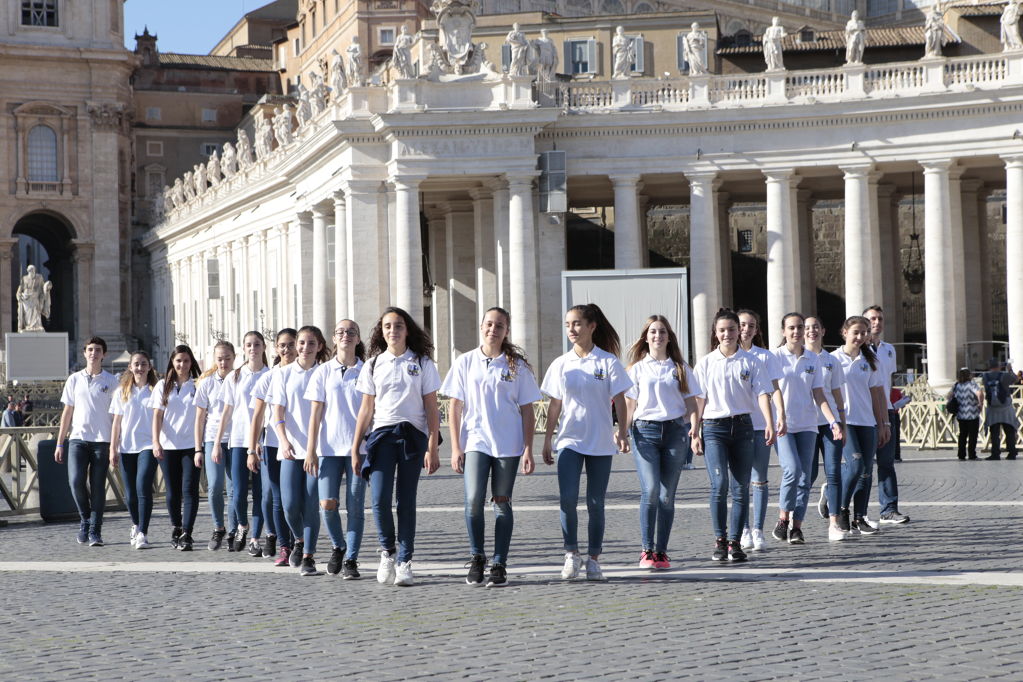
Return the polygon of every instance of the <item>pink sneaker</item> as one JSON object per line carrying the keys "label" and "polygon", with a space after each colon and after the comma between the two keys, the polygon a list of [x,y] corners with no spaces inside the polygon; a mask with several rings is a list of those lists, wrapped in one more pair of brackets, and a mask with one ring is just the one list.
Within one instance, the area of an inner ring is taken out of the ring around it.
{"label": "pink sneaker", "polygon": [[285,567],[290,565],[290,555],[291,551],[289,547],[282,545],[279,550],[279,554],[273,564],[278,567]]}
{"label": "pink sneaker", "polygon": [[639,563],[640,568],[652,569],[655,568],[655,560],[654,553],[649,550],[643,550]]}
{"label": "pink sneaker", "polygon": [[666,570],[671,568],[671,563],[667,554],[663,552],[659,552],[654,555],[653,568],[657,570]]}

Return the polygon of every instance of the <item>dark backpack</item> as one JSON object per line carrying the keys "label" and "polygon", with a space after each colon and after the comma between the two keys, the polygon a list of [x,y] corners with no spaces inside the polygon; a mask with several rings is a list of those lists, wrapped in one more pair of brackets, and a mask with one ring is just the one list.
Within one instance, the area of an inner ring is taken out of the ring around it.
{"label": "dark backpack", "polygon": [[1003,381],[1002,372],[989,372],[984,375],[984,382],[986,397],[990,404],[1003,404],[1007,402],[1008,398],[1008,392]]}

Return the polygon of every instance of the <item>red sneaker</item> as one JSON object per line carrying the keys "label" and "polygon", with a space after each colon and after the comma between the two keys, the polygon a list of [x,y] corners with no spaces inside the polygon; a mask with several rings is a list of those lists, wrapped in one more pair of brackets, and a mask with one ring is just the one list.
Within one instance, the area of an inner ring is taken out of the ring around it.
{"label": "red sneaker", "polygon": [[285,567],[290,565],[290,548],[284,545],[282,545],[279,550],[278,556],[274,562],[274,565],[278,567]]}
{"label": "red sneaker", "polygon": [[654,561],[653,568],[657,570],[666,570],[671,568],[671,563],[667,554],[663,552],[659,552],[654,554]]}
{"label": "red sneaker", "polygon": [[651,569],[655,568],[655,559],[653,551],[649,550],[643,550],[639,563],[639,568]]}

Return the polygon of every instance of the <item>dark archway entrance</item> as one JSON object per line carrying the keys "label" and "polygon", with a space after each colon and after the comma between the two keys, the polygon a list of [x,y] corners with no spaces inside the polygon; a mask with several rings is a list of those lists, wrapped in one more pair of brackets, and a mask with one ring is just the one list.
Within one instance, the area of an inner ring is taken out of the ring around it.
{"label": "dark archway entrance", "polygon": [[44,326],[47,331],[65,331],[72,339],[76,338],[74,307],[76,289],[74,273],[72,240],[75,236],[72,228],[62,216],[39,212],[24,216],[15,225],[11,235],[19,239],[12,264],[14,276],[14,285],[11,290],[12,302],[12,331],[16,331],[17,321],[17,303],[14,299],[17,285],[27,266],[34,265],[43,277],[53,282],[53,290],[50,319],[44,319]]}

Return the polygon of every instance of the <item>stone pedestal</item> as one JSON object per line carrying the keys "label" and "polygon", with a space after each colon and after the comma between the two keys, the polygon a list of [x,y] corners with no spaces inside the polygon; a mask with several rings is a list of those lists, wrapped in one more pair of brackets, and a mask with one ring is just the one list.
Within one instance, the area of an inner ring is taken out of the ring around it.
{"label": "stone pedestal", "polygon": [[67,378],[69,366],[68,336],[66,332],[24,332],[5,334],[6,360],[6,381],[24,381],[59,380]]}

